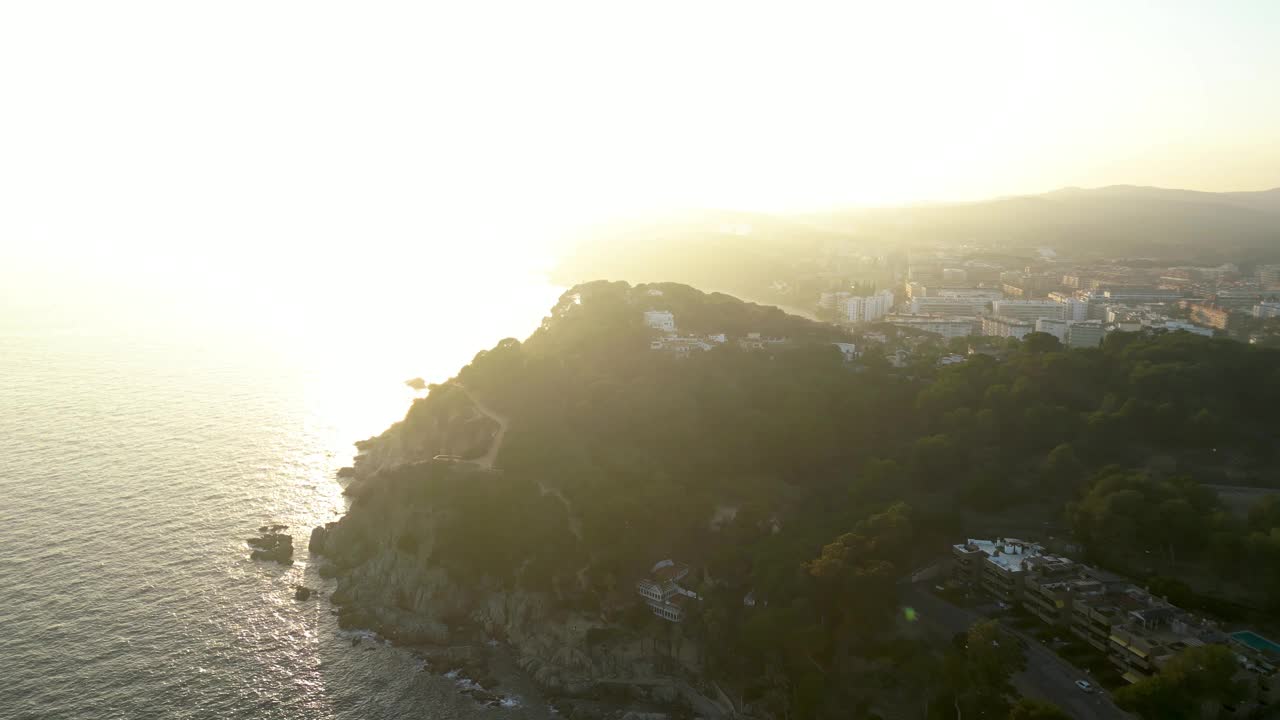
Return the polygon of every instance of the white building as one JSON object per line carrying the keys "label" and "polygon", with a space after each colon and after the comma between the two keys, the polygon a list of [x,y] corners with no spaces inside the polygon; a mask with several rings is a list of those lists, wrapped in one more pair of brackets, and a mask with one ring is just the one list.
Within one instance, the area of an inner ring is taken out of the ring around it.
{"label": "white building", "polygon": [[976,318],[915,316],[903,315],[886,316],[885,322],[898,327],[914,329],[937,334],[949,339],[955,337],[963,337],[974,335],[977,322]]}
{"label": "white building", "polygon": [[700,599],[696,593],[681,586],[678,582],[688,576],[689,570],[687,565],[678,565],[668,558],[657,563],[651,568],[650,577],[638,581],[636,585],[637,592],[646,602],[656,616],[671,622],[681,622],[684,617],[683,606],[687,599]]}
{"label": "white building", "polygon": [[1055,291],[1049,294],[1048,298],[1052,301],[1059,303],[1062,307],[1062,319],[1073,321],[1082,321],[1088,319],[1088,315],[1089,305],[1088,300],[1075,297],[1074,295]]}
{"label": "white building", "polygon": [[910,312],[914,315],[938,315],[952,317],[973,317],[985,313],[990,302],[987,298],[979,297],[913,297],[910,304]]}
{"label": "white building", "polygon": [[1280,317],[1280,302],[1269,301],[1265,301],[1253,306],[1252,314],[1256,318],[1263,319]]}
{"label": "white building", "polygon": [[847,301],[851,294],[847,292],[822,292],[819,297],[818,303],[818,307],[826,309],[835,309]]}
{"label": "white building", "polygon": [[856,348],[855,344],[851,343],[845,343],[837,342],[832,344],[838,348],[841,352],[845,361],[849,362],[853,360],[857,357]]}
{"label": "white building", "polygon": [[1045,318],[1036,319],[1035,326],[1035,331],[1052,335],[1055,337],[1065,346],[1067,339],[1067,335],[1069,323],[1067,320],[1057,320]]}
{"label": "white building", "polygon": [[1100,345],[1105,333],[1105,326],[1099,321],[1085,321],[1057,320],[1045,318],[1035,320],[1035,331],[1053,335],[1065,346],[1070,348],[1093,347]]}
{"label": "white building", "polygon": [[989,315],[981,317],[982,335],[998,337],[1010,337],[1021,339],[1035,330],[1035,323],[1011,317]]}
{"label": "white building", "polygon": [[1003,291],[993,288],[984,288],[968,287],[966,288],[939,288],[936,294],[937,297],[972,298],[985,298],[990,300],[994,300],[1003,298]]}
{"label": "white building", "polygon": [[663,338],[652,340],[650,344],[650,350],[669,352],[678,357],[687,357],[692,353],[696,351],[706,352],[712,349],[713,345],[705,339],[697,336],[682,337],[668,336]]}
{"label": "white building", "polygon": [[1052,300],[998,300],[992,302],[992,315],[1027,321],[1033,323],[1040,318],[1063,319],[1064,306]]}
{"label": "white building", "polygon": [[894,302],[893,292],[889,290],[883,290],[873,295],[864,297],[848,297],[841,300],[842,304],[837,306],[846,322],[853,323],[874,322],[888,314],[892,309]]}
{"label": "white building", "polygon": [[649,310],[644,312],[644,322],[650,328],[660,330],[666,332],[675,332],[675,323],[673,314],[668,311]]}
{"label": "white building", "polygon": [[1201,327],[1188,322],[1176,320],[1167,320],[1161,325],[1152,325],[1152,330],[1164,330],[1169,332],[1180,331],[1185,331],[1190,333],[1207,337],[1213,337],[1214,333],[1213,328]]}
{"label": "white building", "polygon": [[1035,326],[1036,331],[1051,334],[1058,338],[1063,345],[1069,348],[1078,348],[1099,347],[1105,335],[1106,327],[1101,321],[1093,320],[1058,320],[1042,318],[1036,321]]}
{"label": "white building", "polygon": [[1100,346],[1105,336],[1105,326],[1099,321],[1067,322],[1066,345],[1070,348],[1092,348]]}
{"label": "white building", "polygon": [[905,293],[908,300],[912,300],[918,297],[921,298],[928,296],[928,288],[922,283],[914,281],[906,281],[904,285]]}

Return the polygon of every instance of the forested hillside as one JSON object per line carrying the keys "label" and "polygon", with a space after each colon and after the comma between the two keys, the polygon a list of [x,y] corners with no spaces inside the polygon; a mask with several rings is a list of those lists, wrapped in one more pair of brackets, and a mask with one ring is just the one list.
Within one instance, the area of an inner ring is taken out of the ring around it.
{"label": "forested hillside", "polygon": [[[405,468],[395,482],[424,484],[423,495],[457,510],[441,535],[436,554],[451,572],[553,592],[560,602],[626,624],[648,616],[631,589],[654,561],[672,556],[703,569],[696,580],[704,595],[687,626],[706,642],[705,671],[730,678],[779,709],[832,718],[868,697],[856,689],[897,661],[894,583],[918,564],[938,557],[960,532],[956,511],[996,512],[1052,502],[1092,553],[1125,562],[1124,548],[1157,549],[1175,570],[1229,553],[1255,568],[1249,587],[1263,598],[1280,586],[1280,513],[1261,505],[1247,521],[1224,512],[1206,481],[1278,485],[1280,352],[1190,335],[1111,335],[1101,349],[1064,351],[1051,336],[1033,334],[1003,361],[980,355],[939,370],[895,370],[882,362],[848,362],[831,343],[845,339],[841,330],[678,285],[644,286],[599,282],[570,289],[528,341],[506,340],[479,354],[453,380],[511,422],[493,474],[440,478],[441,470]],[[789,337],[790,344],[750,351],[731,341],[684,359],[648,349],[653,333],[641,321],[645,309],[670,309],[682,330]],[[941,698],[981,706],[1002,695],[995,685],[986,697],[937,673],[926,685]],[[436,389],[409,412],[409,424],[448,394]],[[747,593],[761,602],[744,608]]]}

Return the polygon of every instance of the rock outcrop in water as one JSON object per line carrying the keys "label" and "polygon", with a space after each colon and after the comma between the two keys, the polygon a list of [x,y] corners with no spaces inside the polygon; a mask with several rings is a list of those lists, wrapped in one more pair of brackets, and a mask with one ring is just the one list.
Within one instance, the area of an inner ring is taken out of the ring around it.
{"label": "rock outcrop in water", "polygon": [[263,534],[256,538],[248,538],[247,542],[253,549],[250,555],[251,560],[260,560],[273,561],[285,565],[291,565],[293,560],[293,552],[292,537],[284,533],[272,531],[271,528],[285,528],[285,526],[264,526]]}

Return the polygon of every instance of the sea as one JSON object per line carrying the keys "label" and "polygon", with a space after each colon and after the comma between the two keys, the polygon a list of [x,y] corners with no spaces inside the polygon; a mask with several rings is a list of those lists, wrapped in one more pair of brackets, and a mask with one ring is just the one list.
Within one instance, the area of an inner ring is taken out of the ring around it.
{"label": "sea", "polygon": [[[532,276],[489,285],[482,291],[415,289],[412,311],[381,318],[376,308],[335,317],[239,324],[163,311],[162,297],[123,313],[61,312],[41,317],[28,309],[0,308],[0,720],[152,718],[374,719],[391,718],[544,718],[553,712],[516,673],[500,678],[498,706],[482,706],[458,690],[465,680],[436,673],[412,652],[363,633],[339,630],[328,596],[332,589],[305,550],[311,527],[339,518],[347,506],[334,473],[352,462],[354,441],[375,435],[403,416],[416,394],[404,381],[419,376],[433,383],[449,378],[478,351],[506,337],[524,338],[535,329],[563,289]],[[270,523],[287,525],[297,551],[292,567],[250,560],[246,540]],[[318,589],[320,598],[294,600],[298,584]]]}

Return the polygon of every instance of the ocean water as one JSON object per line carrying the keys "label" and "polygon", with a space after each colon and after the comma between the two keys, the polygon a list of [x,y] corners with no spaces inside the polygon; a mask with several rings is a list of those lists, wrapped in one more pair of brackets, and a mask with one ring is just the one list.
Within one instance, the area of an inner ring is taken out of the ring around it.
{"label": "ocean water", "polygon": [[[410,652],[368,638],[352,645],[352,635],[339,630],[326,597],[333,587],[320,578],[305,549],[311,527],[339,517],[346,507],[334,471],[352,461],[353,441],[375,434],[402,416],[415,395],[402,381],[413,376],[443,381],[476,352],[507,336],[524,337],[535,328],[560,290],[533,280],[526,287],[506,286],[480,310],[468,316],[455,301],[372,331],[356,325],[333,328],[320,340],[290,334],[171,324],[72,322],[0,324],[0,718],[471,718],[544,717],[546,705],[527,701],[518,680],[502,688],[510,707],[483,708],[457,691],[457,680],[426,672]],[[296,551],[293,567],[250,561],[245,539],[272,522],[288,525]],[[292,598],[297,583],[320,589],[324,596],[301,603]]]}

